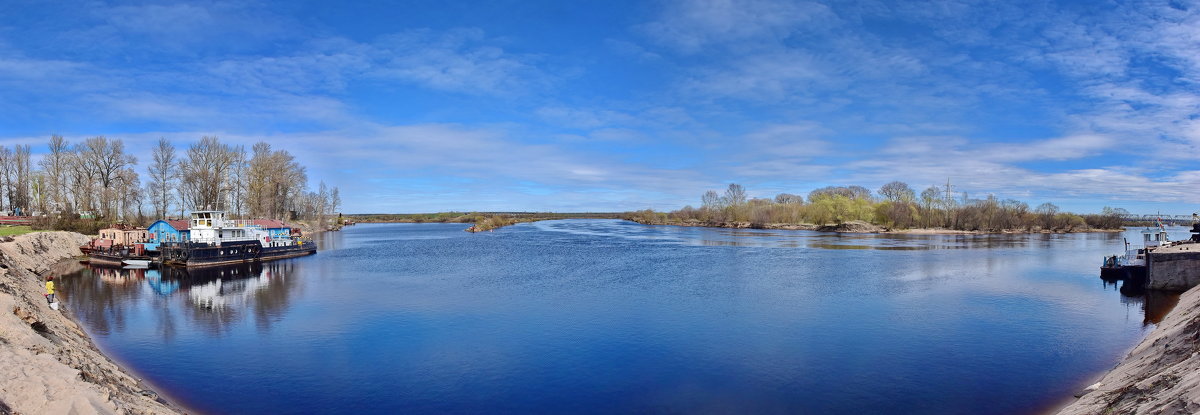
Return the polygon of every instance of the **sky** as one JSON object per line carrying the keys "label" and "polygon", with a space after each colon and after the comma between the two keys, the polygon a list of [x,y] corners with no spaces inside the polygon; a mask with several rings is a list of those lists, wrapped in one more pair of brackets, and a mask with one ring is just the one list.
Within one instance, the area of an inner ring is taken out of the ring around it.
{"label": "sky", "polygon": [[311,1],[97,2],[4,0],[0,13],[0,145],[31,144],[38,158],[52,133],[76,143],[98,135],[122,140],[137,157],[144,182],[152,145],[162,136],[183,148],[207,135],[235,145],[265,141],[292,154],[308,168],[309,181],[339,187],[345,213],[404,213],[446,211],[585,211],[668,210],[699,204],[702,192],[739,182],[753,198],[807,192],[827,185],[859,185],[873,189],[897,179],[919,191],[948,181],[974,199],[990,194],[1087,214],[1111,205],[1139,213],[1189,214],[1200,209],[1200,5],[1191,1],[934,1],[843,1],[815,2],[762,0],[602,1]]}

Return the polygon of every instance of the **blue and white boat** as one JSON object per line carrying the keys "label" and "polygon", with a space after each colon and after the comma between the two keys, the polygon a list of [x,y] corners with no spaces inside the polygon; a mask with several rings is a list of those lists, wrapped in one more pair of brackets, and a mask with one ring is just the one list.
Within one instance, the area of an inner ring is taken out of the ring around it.
{"label": "blue and white boat", "polygon": [[193,267],[234,264],[288,258],[316,254],[316,245],[296,234],[290,233],[286,236],[269,231],[253,221],[227,219],[224,211],[197,211],[191,213],[188,240],[183,242],[167,242],[160,245],[161,260],[164,265]]}

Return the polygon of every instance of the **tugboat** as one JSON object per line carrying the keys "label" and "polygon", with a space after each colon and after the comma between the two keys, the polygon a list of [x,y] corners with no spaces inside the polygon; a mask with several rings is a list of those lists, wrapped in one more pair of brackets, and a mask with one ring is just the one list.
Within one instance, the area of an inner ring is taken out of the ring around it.
{"label": "tugboat", "polygon": [[164,265],[194,267],[235,264],[289,258],[316,254],[316,244],[297,235],[290,235],[286,237],[275,236],[252,221],[226,219],[226,214],[222,211],[197,211],[191,213],[188,242],[163,242],[160,247],[161,254],[160,259]]}
{"label": "tugboat", "polygon": [[1136,284],[1145,281],[1147,269],[1146,260],[1148,253],[1159,247],[1169,245],[1170,241],[1164,226],[1160,223],[1157,227],[1145,229],[1142,233],[1144,247],[1139,249],[1129,249],[1130,243],[1125,240],[1125,252],[1123,256],[1114,255],[1105,257],[1101,270],[1101,278],[1108,281],[1124,280],[1128,283]]}

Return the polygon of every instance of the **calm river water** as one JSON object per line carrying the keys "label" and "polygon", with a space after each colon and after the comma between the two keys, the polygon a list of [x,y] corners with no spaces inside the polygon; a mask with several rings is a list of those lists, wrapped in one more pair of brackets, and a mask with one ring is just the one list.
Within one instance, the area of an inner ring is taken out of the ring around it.
{"label": "calm river water", "polygon": [[208,413],[629,413],[844,413],[999,414],[1034,413],[1058,404],[1113,364],[1153,326],[1144,321],[1143,308],[1159,313],[1168,299],[1124,296],[1097,277],[1102,255],[1121,252],[1121,234],[949,236],[843,235],[811,232],[664,227],[609,220],[568,220],[516,225],[491,233],[467,234],[463,224],[363,224],[320,236],[321,251],[315,256],[251,266],[188,272],[103,270],[62,263],[60,289],[67,311],[79,318],[103,350],[184,406]]}

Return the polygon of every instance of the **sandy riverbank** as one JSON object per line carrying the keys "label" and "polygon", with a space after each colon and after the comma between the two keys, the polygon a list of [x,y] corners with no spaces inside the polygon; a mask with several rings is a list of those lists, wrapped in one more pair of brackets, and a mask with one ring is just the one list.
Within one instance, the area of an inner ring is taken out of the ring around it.
{"label": "sandy riverbank", "polygon": [[1195,287],[1184,293],[1176,306],[1146,338],[1096,384],[1091,386],[1085,395],[1058,411],[1059,415],[1113,414],[1200,414],[1200,287]]}
{"label": "sandy riverbank", "polygon": [[156,394],[101,353],[80,326],[66,315],[71,311],[62,306],[59,311],[51,310],[44,298],[44,273],[56,262],[81,255],[78,247],[89,239],[84,235],[67,232],[39,232],[24,235],[0,243],[0,363],[0,413],[47,414],[97,414],[118,413],[141,414],[169,414],[181,412],[159,400]]}

